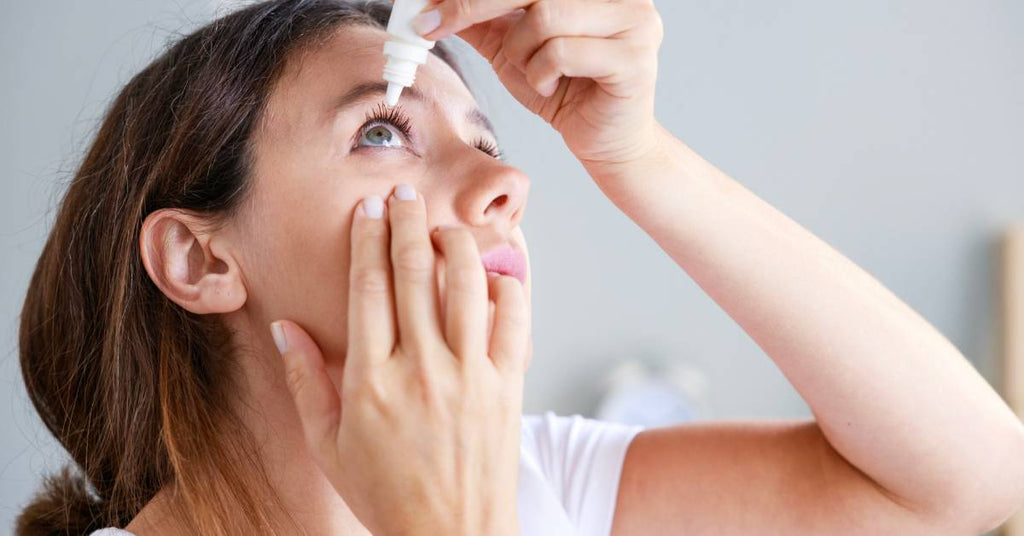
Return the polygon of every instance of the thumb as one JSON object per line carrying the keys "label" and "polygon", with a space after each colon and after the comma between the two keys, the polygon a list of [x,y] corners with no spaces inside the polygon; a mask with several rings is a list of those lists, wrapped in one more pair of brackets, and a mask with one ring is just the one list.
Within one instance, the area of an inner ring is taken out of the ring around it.
{"label": "thumb", "polygon": [[271,324],[272,335],[284,361],[287,386],[291,394],[299,415],[306,443],[319,463],[329,462],[333,459],[341,413],[341,403],[339,394],[325,368],[323,355],[318,346],[305,330],[295,323],[287,320],[280,320]]}

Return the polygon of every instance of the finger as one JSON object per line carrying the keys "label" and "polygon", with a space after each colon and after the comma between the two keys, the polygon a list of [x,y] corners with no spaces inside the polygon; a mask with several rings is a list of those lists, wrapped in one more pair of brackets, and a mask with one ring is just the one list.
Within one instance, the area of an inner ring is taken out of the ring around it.
{"label": "finger", "polygon": [[526,305],[525,294],[521,283],[514,277],[505,275],[489,278],[489,291],[495,303],[494,321],[488,353],[498,369],[505,370],[523,371],[530,331],[530,314]]}
{"label": "finger", "polygon": [[524,16],[513,25],[505,35],[503,43],[503,53],[519,70],[524,70],[530,57],[548,40],[555,37],[610,37],[630,29],[639,23],[636,9],[628,4],[608,2],[595,2],[591,0],[539,0],[526,10]]}
{"label": "finger", "polygon": [[436,9],[440,16],[440,21],[435,29],[421,35],[426,39],[432,41],[437,41],[478,23],[484,22],[504,15],[534,3],[537,0],[430,0],[436,4],[433,8],[427,8],[417,17],[423,17],[423,20],[436,22],[436,15],[426,14]]}
{"label": "finger", "polygon": [[354,215],[351,230],[347,332],[347,343],[346,368],[357,374],[367,371],[372,364],[385,362],[390,356],[396,341],[394,293],[393,289],[389,256],[390,232],[386,217],[387,210],[380,196],[372,195],[363,200]]}
{"label": "finger", "polygon": [[[487,325],[488,329],[487,334],[487,339],[489,342],[492,338],[493,334],[495,306],[493,299],[489,299],[488,304],[488,312]],[[490,271],[488,274],[488,286],[490,286],[490,279],[498,275]]]}
{"label": "finger", "polygon": [[339,392],[327,373],[322,353],[317,345],[304,329],[291,321],[283,320],[271,324],[272,335],[284,361],[286,382],[298,412],[307,446],[319,463],[327,465],[335,463],[335,447],[341,416],[341,402]]}
{"label": "finger", "polygon": [[440,320],[438,291],[436,283],[436,259],[427,228],[425,203],[420,194],[407,183],[397,186],[394,194],[389,199],[389,211],[391,226],[391,247],[390,252],[394,282],[395,301],[398,327],[398,343],[409,349],[422,350],[444,343]]}
{"label": "finger", "polygon": [[627,90],[618,95],[612,89],[614,84],[635,79],[636,70],[644,67],[642,63],[637,61],[637,54],[623,41],[611,39],[584,37],[557,37],[548,40],[528,61],[525,71],[526,80],[540,95],[548,96],[552,95],[561,76],[588,78],[594,79],[615,96],[625,98],[632,97]]}
{"label": "finger", "polygon": [[504,39],[509,29],[526,14],[524,10],[516,10],[500,17],[472,25],[456,33],[457,36],[468,44],[493,65],[498,53],[502,48]]}
{"label": "finger", "polygon": [[518,18],[524,15],[524,11],[520,10],[495,19],[477,24],[459,32],[458,36],[469,44],[489,62],[501,82],[518,101],[532,111],[538,112],[538,101],[536,91],[530,86],[521,70],[513,65],[503,54],[503,40],[508,30]]}
{"label": "finger", "polygon": [[445,259],[445,282],[446,286],[444,299],[445,319],[445,338],[450,349],[463,361],[481,359],[486,353],[488,290],[485,272],[477,245],[471,233],[466,228],[442,228],[437,231],[434,236]]}

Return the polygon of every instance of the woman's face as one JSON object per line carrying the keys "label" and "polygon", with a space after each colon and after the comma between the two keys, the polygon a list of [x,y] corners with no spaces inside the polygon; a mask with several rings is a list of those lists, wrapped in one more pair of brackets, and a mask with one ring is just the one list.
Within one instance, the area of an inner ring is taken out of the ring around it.
{"label": "woman's face", "polygon": [[[419,67],[413,88],[406,88],[396,109],[401,117],[390,116],[384,104],[383,48],[387,33],[367,26],[342,27],[324,47],[294,57],[271,93],[262,126],[254,134],[255,154],[252,197],[233,225],[241,247],[237,253],[247,292],[245,313],[253,329],[264,329],[276,319],[289,319],[301,324],[320,345],[328,362],[340,364],[345,354],[351,219],[361,199],[375,193],[386,200],[398,183],[411,183],[425,198],[429,231],[445,223],[470,229],[481,253],[506,244],[528,253],[520,227],[528,195],[529,179],[522,172],[485,152],[497,142],[466,86],[449,66],[431,54],[426,64]],[[437,251],[440,295],[444,297],[443,259]],[[526,281],[527,304],[530,296],[529,268]]]}

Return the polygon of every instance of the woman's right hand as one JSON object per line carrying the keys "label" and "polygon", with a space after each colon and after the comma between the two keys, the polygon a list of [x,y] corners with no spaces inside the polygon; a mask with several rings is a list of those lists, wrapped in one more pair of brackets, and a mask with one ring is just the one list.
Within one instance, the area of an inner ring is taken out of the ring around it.
{"label": "woman's right hand", "polygon": [[[439,307],[436,277],[436,261],[422,196],[413,192],[416,200],[402,201],[391,195],[380,219],[369,218],[359,206],[352,224],[347,354],[342,379],[329,376],[319,347],[301,327],[290,321],[275,322],[275,340],[283,350],[288,384],[301,419],[306,442],[315,461],[361,523],[376,536],[453,535],[518,535],[517,492],[523,381],[530,334],[530,317],[522,284],[512,276],[487,276],[474,239],[467,229],[449,228],[433,234],[445,259],[445,308]],[[493,327],[489,326],[489,297],[494,301]]]}

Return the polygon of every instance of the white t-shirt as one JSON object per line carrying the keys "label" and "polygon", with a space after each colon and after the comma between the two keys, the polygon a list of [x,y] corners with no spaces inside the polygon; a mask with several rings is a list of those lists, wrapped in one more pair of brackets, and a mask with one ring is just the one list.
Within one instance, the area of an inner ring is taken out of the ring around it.
{"label": "white t-shirt", "polygon": [[[621,471],[628,445],[643,426],[605,422],[574,415],[565,418],[549,411],[541,415],[523,415],[522,422],[521,451],[517,502],[521,534],[532,536],[609,536],[616,502]],[[134,536],[127,532],[113,527],[93,531],[89,536]]]}

